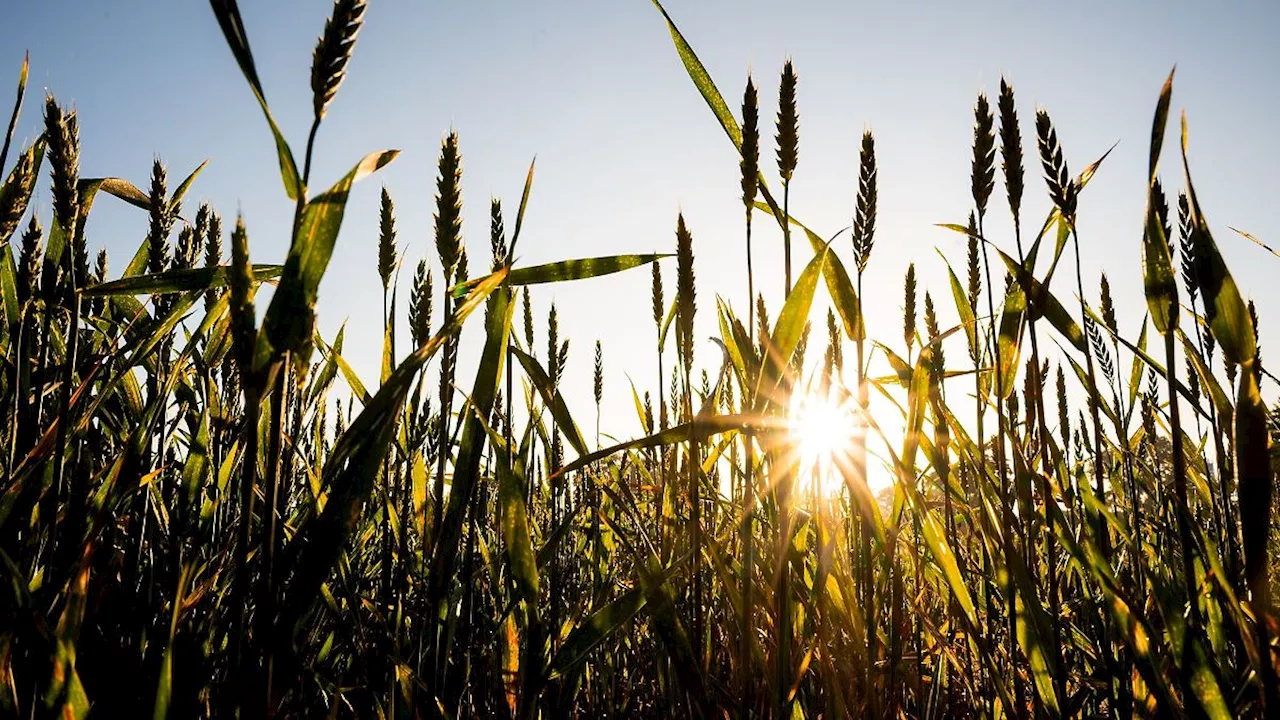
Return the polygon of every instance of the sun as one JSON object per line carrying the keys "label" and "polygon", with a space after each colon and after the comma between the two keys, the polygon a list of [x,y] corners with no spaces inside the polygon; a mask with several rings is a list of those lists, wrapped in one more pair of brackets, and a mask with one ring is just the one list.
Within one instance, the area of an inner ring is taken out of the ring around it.
{"label": "sun", "polygon": [[850,468],[856,445],[857,434],[860,430],[853,402],[848,393],[838,387],[822,388],[812,386],[793,395],[789,420],[789,431],[798,461],[798,486],[805,497],[815,496],[826,499],[836,497],[845,486],[843,472]]}

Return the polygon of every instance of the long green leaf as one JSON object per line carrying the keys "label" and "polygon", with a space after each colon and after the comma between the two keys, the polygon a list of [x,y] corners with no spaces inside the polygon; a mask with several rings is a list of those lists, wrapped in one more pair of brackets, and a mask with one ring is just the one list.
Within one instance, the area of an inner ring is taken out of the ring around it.
{"label": "long green leaf", "polygon": [[13,111],[3,141],[3,146],[0,150],[0,171],[2,171],[7,159],[7,153],[18,122],[24,98],[29,75],[29,51],[24,54],[24,60],[20,72]]}
{"label": "long green leaf", "polygon": [[[561,261],[530,267],[512,269],[509,274],[509,283],[514,286],[520,286],[578,280],[608,275],[641,266],[672,255],[668,254],[637,254],[629,255],[609,256]],[[451,290],[453,297],[461,297],[482,280],[482,278],[455,285]]]}
{"label": "long green leaf", "polygon": [[647,600],[643,589],[637,588],[626,593],[593,614],[569,633],[552,659],[549,670],[552,678],[568,675],[586,661],[591,652],[633,618],[644,606]]}
{"label": "long green leaf", "polygon": [[280,353],[301,351],[308,346],[313,331],[315,306],[319,285],[329,263],[343,219],[350,190],[354,183],[390,163],[399,153],[396,149],[369,154],[328,190],[309,201],[303,210],[297,233],[293,240],[281,275],[280,284],[270,303],[259,334],[259,346],[255,352],[255,366],[260,369]]}
{"label": "long green leaf", "polygon": [[663,15],[681,61],[697,89],[704,99],[736,148],[740,148],[742,141],[741,129],[703,64],[660,2],[653,0],[654,5]]}
{"label": "long green leaf", "polygon": [[1177,294],[1177,281],[1173,268],[1169,241],[1165,234],[1157,205],[1156,189],[1158,161],[1162,146],[1171,98],[1173,76],[1171,72],[1161,91],[1152,128],[1150,150],[1147,203],[1144,226],[1142,259],[1144,287],[1148,308],[1156,331],[1166,336],[1177,324],[1178,307]]}
{"label": "long green leaf", "polygon": [[[86,297],[104,297],[122,295],[131,296],[202,291],[227,286],[229,265],[210,268],[198,268],[171,270],[160,273],[125,277],[118,280],[90,286],[79,292]],[[272,280],[281,276],[283,267],[279,265],[253,264],[254,281]]]}
{"label": "long green leaf", "polygon": [[210,0],[211,7],[220,25],[227,43],[263,112],[274,138],[282,178],[287,195],[292,200],[296,200],[305,194],[294,157],[288,144],[270,112],[251,52],[247,36],[236,0]]}
{"label": "long green leaf", "polygon": [[781,379],[807,324],[818,280],[828,259],[832,254],[829,245],[810,261],[797,279],[780,312],[772,332],[765,365],[767,372],[762,373],[755,394],[756,409],[760,411],[770,404],[779,402],[773,390]]}
{"label": "long green leaf", "polygon": [[1253,359],[1256,353],[1257,339],[1247,307],[1232,276],[1227,268],[1214,239],[1201,207],[1192,181],[1187,154],[1187,127],[1185,113],[1182,119],[1182,157],[1193,226],[1192,242],[1195,259],[1195,279],[1200,289],[1204,304],[1206,319],[1226,358],[1242,365]]}
{"label": "long green leaf", "polygon": [[196,179],[207,165],[209,160],[205,160],[190,173],[174,190],[168,202],[168,207],[171,212],[177,208],[182,199],[186,194]]}
{"label": "long green leaf", "polygon": [[512,352],[519,361],[548,408],[551,410],[553,418],[570,445],[581,456],[585,456],[589,452],[586,444],[564,401],[563,394],[558,391],[537,359],[516,347],[512,347]]}

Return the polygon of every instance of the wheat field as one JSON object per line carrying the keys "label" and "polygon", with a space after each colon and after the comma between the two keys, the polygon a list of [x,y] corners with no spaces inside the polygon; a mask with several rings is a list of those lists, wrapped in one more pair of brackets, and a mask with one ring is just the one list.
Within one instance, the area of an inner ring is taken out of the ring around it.
{"label": "wheat field", "polygon": [[[944,226],[964,251],[943,254],[950,283],[921,288],[912,264],[903,283],[901,335],[867,337],[862,278],[876,270],[877,168],[875,135],[863,132],[849,228],[812,229],[790,213],[793,177],[803,174],[798,69],[785,62],[772,129],[752,77],[727,97],[657,0],[653,19],[669,29],[674,52],[740,159],[741,256],[698,258],[698,229],[673,212],[669,250],[522,266],[514,260],[536,172],[531,164],[520,197],[491,203],[488,247],[461,232],[464,129],[447,134],[439,149],[430,258],[403,256],[392,187],[381,190],[377,256],[384,336],[378,384],[366,385],[344,357],[344,338],[317,332],[316,305],[353,185],[397,159],[394,149],[369,153],[337,181],[310,176],[319,127],[339,93],[365,17],[366,0],[335,0],[311,58],[312,120],[301,157],[272,116],[236,0],[211,0],[213,14],[273,137],[293,222],[283,263],[256,263],[247,222],[194,202],[202,166],[176,183],[158,159],[145,190],[123,179],[81,177],[78,116],[48,94],[42,135],[27,147],[10,147],[28,88],[25,62],[0,160],[0,449],[0,714],[9,717],[601,717],[844,718],[1276,717],[1280,712],[1274,489],[1280,464],[1280,409],[1265,405],[1260,317],[1226,264],[1191,179],[1185,117],[1175,126],[1172,72],[1153,100],[1140,275],[1082,278],[1077,214],[1106,158],[1077,162],[1045,109],[1030,111],[1003,79],[993,99],[977,93],[969,169],[970,210]],[[624,272],[650,274],[649,371],[629,387],[606,379],[607,344],[574,338],[574,352],[591,360],[594,408],[570,408],[562,395],[570,349],[553,306],[536,307],[529,288]],[[117,273],[89,249],[83,228],[96,201],[131,204],[146,238]],[[600,409],[605,393],[628,393],[643,434],[625,442],[601,441]],[[710,296],[696,274],[708,262],[733,262],[747,278],[747,297]],[[1141,314],[1118,319],[1110,283],[1143,287]],[[484,339],[474,367],[458,363],[464,325]],[[1041,192],[1053,203],[1047,217],[1023,216],[1023,199]],[[714,344],[694,338],[696,314],[715,317]],[[784,303],[771,309],[754,288],[782,281]],[[412,268],[407,309],[397,305],[400,263]],[[1163,146],[1180,138],[1181,167],[1160,167]],[[39,209],[34,186],[48,172],[50,207]],[[752,258],[781,242],[782,267]]]}

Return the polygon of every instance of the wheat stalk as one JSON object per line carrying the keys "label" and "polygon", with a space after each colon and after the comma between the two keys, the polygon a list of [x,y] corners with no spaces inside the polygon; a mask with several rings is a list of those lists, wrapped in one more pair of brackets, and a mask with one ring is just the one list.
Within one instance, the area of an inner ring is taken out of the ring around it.
{"label": "wheat stalk", "polygon": [[917,283],[915,267],[915,263],[910,263],[906,272],[904,283],[903,330],[903,336],[909,359],[917,334]]}
{"label": "wheat stalk", "polygon": [[510,251],[507,245],[502,207],[500,199],[492,198],[490,204],[490,244],[492,255],[492,267],[495,271],[511,262]]}
{"label": "wheat stalk", "polygon": [[[994,117],[985,94],[979,93],[974,110],[975,116],[973,150],[973,157],[971,167],[971,194],[980,217],[985,215],[989,199],[994,187],[995,165],[995,148]],[[1012,126],[1016,127],[1016,119],[1011,119]]]}
{"label": "wheat stalk", "polygon": [[346,74],[346,69],[353,52],[357,37],[362,25],[367,7],[366,0],[335,0],[331,16],[326,21],[323,32],[314,48],[311,75],[314,117],[318,120],[324,116]]}
{"label": "wheat stalk", "polygon": [[38,296],[41,270],[42,252],[41,242],[43,235],[43,230],[37,216],[33,214],[30,219],[27,227],[22,236],[22,242],[19,255],[17,285],[17,297],[20,304],[24,305],[30,300]]}
{"label": "wheat stalk", "polygon": [[693,264],[692,235],[687,228],[682,213],[678,217],[676,233],[677,247],[677,347],[680,361],[686,368],[691,367],[693,356],[693,330],[696,305],[695,278]]}
{"label": "wheat stalk", "polygon": [[1002,77],[998,102],[1000,126],[999,130],[1001,143],[1000,148],[1007,198],[1015,224],[1019,224],[1022,197],[1024,191],[1023,168],[1023,153],[1013,88]]}
{"label": "wheat stalk", "polygon": [[0,187],[0,244],[6,243],[19,225],[25,212],[37,179],[33,153],[24,152],[19,157],[7,180]]}
{"label": "wheat stalk", "polygon": [[397,236],[393,201],[385,186],[381,190],[380,201],[379,220],[378,259],[378,271],[384,294],[389,290],[392,274],[395,268],[397,258],[396,237]]}
{"label": "wheat stalk", "polygon": [[[759,146],[758,101],[757,91],[752,79],[748,76],[742,104],[742,113],[743,117],[740,168],[741,189],[745,210],[746,234],[746,255],[748,290],[748,298],[755,296],[751,245],[752,215],[759,188]],[[749,324],[754,324],[754,306],[748,303]]]}
{"label": "wheat stalk", "polygon": [[785,294],[789,296],[792,286],[789,200],[790,185],[798,160],[798,115],[796,103],[796,90],[797,78],[791,60],[785,62],[781,76],[779,90],[779,107],[776,124],[776,155],[778,172],[782,179],[784,189],[783,216],[780,220],[784,236],[784,268]]}
{"label": "wheat stalk", "polygon": [[150,222],[148,240],[147,269],[151,273],[162,273],[167,269],[170,261],[168,239],[172,229],[176,212],[171,211],[168,199],[166,169],[158,159],[153,162],[149,194]]}
{"label": "wheat stalk", "polygon": [[859,163],[859,186],[856,204],[856,214],[854,219],[852,237],[856,267],[859,275],[865,272],[873,246],[876,224],[877,200],[877,172],[874,137],[868,129],[862,136]]}
{"label": "wheat stalk", "polygon": [[438,166],[435,223],[435,241],[438,255],[443,268],[446,282],[455,277],[455,271],[459,263],[461,252],[461,171],[457,132],[450,132],[443,141]]}
{"label": "wheat stalk", "polygon": [[431,273],[425,260],[420,260],[415,271],[411,292],[409,315],[409,323],[412,343],[415,348],[422,347],[430,337],[433,295],[433,282]]}
{"label": "wheat stalk", "polygon": [[1056,207],[1069,222],[1073,222],[1075,217],[1077,188],[1069,173],[1057,135],[1048,113],[1042,109],[1036,112],[1036,126],[1039,154],[1050,196]]}

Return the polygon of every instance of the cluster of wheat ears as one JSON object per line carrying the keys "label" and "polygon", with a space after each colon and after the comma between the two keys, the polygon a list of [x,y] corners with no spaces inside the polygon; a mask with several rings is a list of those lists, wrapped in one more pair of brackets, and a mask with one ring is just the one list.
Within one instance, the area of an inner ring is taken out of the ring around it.
{"label": "cluster of wheat ears", "polygon": [[[694,358],[694,230],[676,219],[675,298],[664,298],[661,255],[610,256],[512,268],[533,175],[531,166],[510,235],[500,201],[492,201],[489,266],[472,278],[461,230],[459,137],[448,134],[439,155],[434,234],[439,264],[418,262],[406,319],[396,312],[397,229],[391,195],[382,191],[379,254],[385,335],[379,383],[366,387],[343,358],[343,333],[328,342],[315,331],[315,304],[353,183],[395,159],[395,151],[371,153],[328,189],[311,188],[311,157],[319,126],[342,81],[366,12],[364,0],[337,0],[312,58],[314,116],[301,169],[269,109],[235,0],[211,0],[213,12],[274,136],[283,183],[295,213],[284,264],[251,264],[248,228],[235,221],[226,260],[223,220],[208,204],[185,216],[182,204],[200,169],[172,190],[158,161],[146,192],[121,179],[80,177],[77,117],[48,96],[43,135],[19,153],[0,190],[0,465],[0,714],[17,717],[257,716],[478,717],[1260,717],[1280,713],[1271,544],[1278,419],[1262,402],[1257,316],[1228,273],[1190,179],[1183,130],[1183,185],[1172,211],[1157,173],[1174,78],[1160,92],[1152,130],[1141,274],[1148,307],[1137,336],[1122,337],[1105,276],[1096,306],[1079,271],[1076,206],[1101,159],[1073,177],[1048,113],[1035,113],[1036,147],[1053,210],[1023,232],[1024,152],[1013,88],[1002,81],[995,105],[976,99],[969,221],[947,226],[968,240],[964,267],[937,298],[925,291],[920,326],[914,269],[907,274],[902,342],[866,338],[860,299],[876,232],[877,174],[873,135],[864,134],[851,232],[825,239],[788,215],[799,142],[795,71],[782,70],[776,135],[779,196],[765,182],[756,89],[748,79],[738,119],[661,5],[680,60],[742,158],[747,322],[722,298],[701,304],[718,319],[722,357]],[[529,287],[647,267],[652,274],[655,387],[632,392],[644,437],[600,449],[597,411],[605,390],[602,346],[594,350],[597,438],[593,449],[560,394],[569,351],[552,305],[544,331],[535,327]],[[821,393],[848,410],[847,446],[827,460],[839,491],[816,498],[789,419],[798,393]],[[115,280],[102,252],[91,270],[83,228],[96,197],[104,192],[149,213],[145,240]],[[784,241],[786,303],[770,318],[751,268],[753,219]],[[830,299],[825,357],[806,364],[811,311],[822,286]],[[869,439],[884,443],[892,487],[878,499],[867,487]],[[485,339],[476,367],[458,368],[459,332],[474,314]],[[52,209],[43,221],[28,205],[41,168],[49,167]],[[1011,226],[990,234],[997,173],[1003,181]],[[891,399],[900,437],[867,411],[872,393]],[[25,91],[26,64],[0,162],[4,168]],[[253,298],[263,282],[276,285],[260,318]]]}

